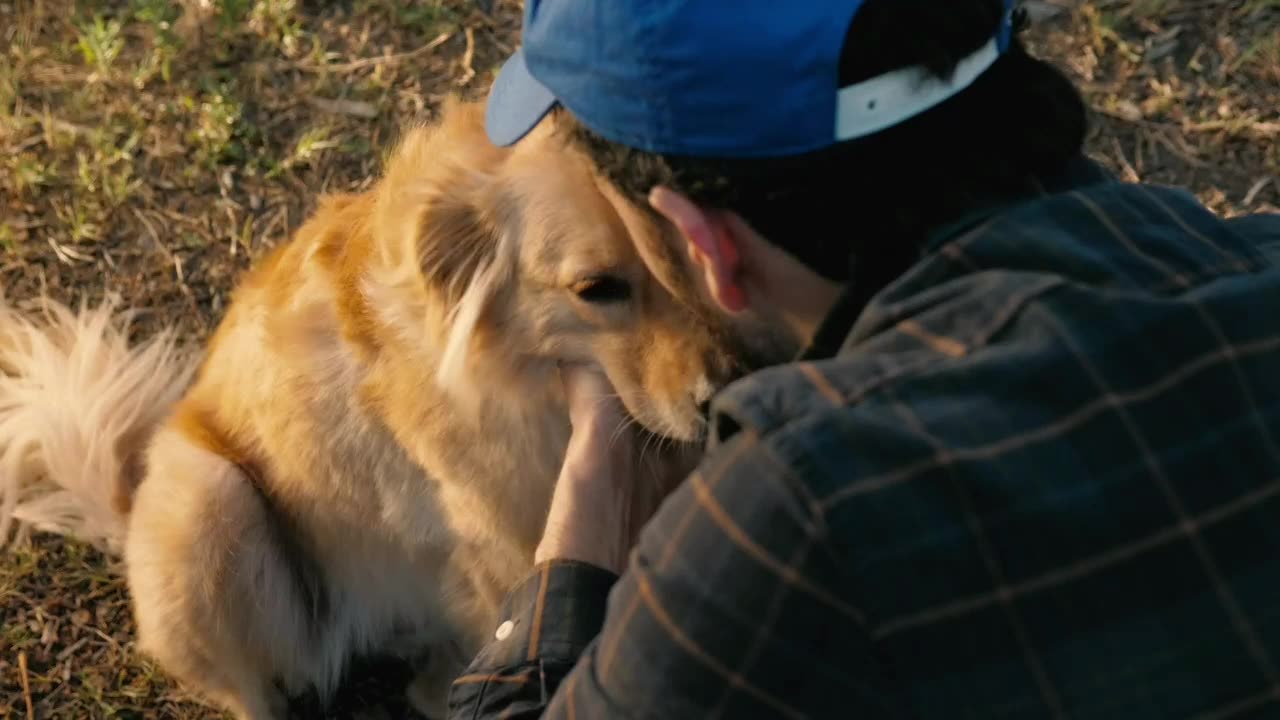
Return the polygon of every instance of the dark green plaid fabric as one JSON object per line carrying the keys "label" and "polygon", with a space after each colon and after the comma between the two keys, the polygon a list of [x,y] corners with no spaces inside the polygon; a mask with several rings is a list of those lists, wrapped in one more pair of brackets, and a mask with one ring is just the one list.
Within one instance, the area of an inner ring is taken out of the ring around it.
{"label": "dark green plaid fabric", "polygon": [[723,392],[713,404],[714,439],[705,463],[668,502],[646,530],[629,570],[611,590],[602,632],[592,604],[609,580],[577,566],[548,566],[513,594],[507,609],[517,631],[486,649],[453,692],[453,717],[674,718],[1280,718],[1280,264],[1280,216],[1221,222],[1183,191],[1103,181],[1045,196],[973,221],[935,244],[922,263],[863,308],[844,305],[823,333],[840,327],[834,353],[751,375]]}

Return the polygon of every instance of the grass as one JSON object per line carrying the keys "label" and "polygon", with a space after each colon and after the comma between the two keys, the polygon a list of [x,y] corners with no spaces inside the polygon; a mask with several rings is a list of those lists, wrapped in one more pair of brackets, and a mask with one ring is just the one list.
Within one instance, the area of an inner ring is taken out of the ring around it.
{"label": "grass", "polygon": [[1,8],[0,94],[0,281],[9,294],[21,297],[42,282],[76,299],[112,289],[184,324],[191,333],[207,332],[237,272],[296,228],[321,192],[363,188],[404,123],[429,117],[447,93],[478,94],[488,87],[492,70],[510,50],[519,24],[518,5],[497,3],[489,12],[462,0],[357,0],[304,6],[294,0],[99,0],[92,2],[28,0]]}
{"label": "grass", "polygon": [[[0,4],[0,286],[18,301],[45,287],[64,300],[96,299],[112,291],[198,338],[218,319],[238,272],[297,228],[322,192],[366,188],[403,124],[430,117],[448,93],[481,94],[517,38],[518,2],[353,0],[306,4],[292,0],[94,0],[22,0]],[[1280,198],[1280,10],[1278,0],[1054,0],[1060,10],[1032,33],[1037,52],[1057,59],[1084,89],[1095,116],[1088,147],[1092,155],[1128,179],[1184,185],[1223,215],[1277,208]],[[25,718],[27,694],[39,718],[217,718],[194,703],[135,652],[127,599],[109,558],[75,543],[40,536],[0,560],[0,717]]]}
{"label": "grass", "polygon": [[119,19],[106,20],[100,15],[95,15],[92,21],[79,23],[77,46],[86,64],[97,69],[99,77],[105,77],[109,75],[114,64],[124,47],[124,39],[121,35],[122,27]]}

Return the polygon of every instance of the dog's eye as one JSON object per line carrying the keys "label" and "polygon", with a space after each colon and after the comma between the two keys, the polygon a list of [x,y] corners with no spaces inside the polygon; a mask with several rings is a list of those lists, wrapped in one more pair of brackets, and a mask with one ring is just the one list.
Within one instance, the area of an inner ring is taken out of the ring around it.
{"label": "dog's eye", "polygon": [[611,303],[624,301],[630,298],[631,288],[625,280],[610,276],[597,276],[582,280],[571,286],[571,290],[586,302],[597,303]]}

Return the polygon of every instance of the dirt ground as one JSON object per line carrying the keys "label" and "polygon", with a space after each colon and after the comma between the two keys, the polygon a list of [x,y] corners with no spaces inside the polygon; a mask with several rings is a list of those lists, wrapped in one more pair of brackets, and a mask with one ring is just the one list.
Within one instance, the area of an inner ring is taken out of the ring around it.
{"label": "dirt ground", "polygon": [[[140,331],[175,322],[195,341],[204,336],[219,316],[238,272],[298,227],[321,192],[365,188],[403,124],[430,118],[445,95],[483,93],[520,29],[518,1],[466,2],[459,0],[296,2],[292,0],[116,0],[112,1],[0,0],[0,291],[19,305],[45,288],[60,300],[93,302],[112,292],[145,313]],[[1223,215],[1280,208],[1280,0],[1061,0],[1026,3],[1036,21],[1034,49],[1067,69],[1086,93],[1095,114],[1089,152],[1128,179],[1186,186]],[[86,546],[40,535],[0,555],[0,718],[214,718],[135,654],[127,598],[110,559]]]}

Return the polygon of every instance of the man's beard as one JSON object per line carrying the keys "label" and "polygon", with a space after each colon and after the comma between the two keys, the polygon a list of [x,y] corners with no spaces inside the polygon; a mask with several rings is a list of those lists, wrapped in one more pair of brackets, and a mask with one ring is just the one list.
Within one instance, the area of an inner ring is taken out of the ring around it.
{"label": "man's beard", "polygon": [[[766,320],[757,316],[742,316],[731,319],[722,326],[718,333],[721,346],[726,349],[731,362],[727,375],[721,378],[720,389],[745,376],[766,368],[787,363],[796,359],[803,347],[801,340],[790,331],[785,323]],[[697,410],[704,420],[709,420],[713,397],[703,402]]]}
{"label": "man's beard", "polygon": [[752,312],[730,319],[727,333],[732,354],[736,361],[734,379],[768,367],[794,362],[804,347],[804,341],[791,330],[780,316],[771,317]]}

